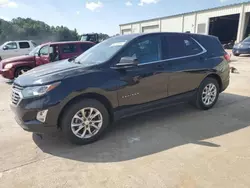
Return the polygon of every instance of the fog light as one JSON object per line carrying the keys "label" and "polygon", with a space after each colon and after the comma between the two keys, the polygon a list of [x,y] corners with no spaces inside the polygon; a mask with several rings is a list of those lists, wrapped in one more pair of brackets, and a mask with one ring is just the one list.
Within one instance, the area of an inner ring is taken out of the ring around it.
{"label": "fog light", "polygon": [[36,117],[38,121],[43,122],[47,121],[46,120],[46,118],[48,110],[42,110],[44,111],[40,111],[38,112]]}

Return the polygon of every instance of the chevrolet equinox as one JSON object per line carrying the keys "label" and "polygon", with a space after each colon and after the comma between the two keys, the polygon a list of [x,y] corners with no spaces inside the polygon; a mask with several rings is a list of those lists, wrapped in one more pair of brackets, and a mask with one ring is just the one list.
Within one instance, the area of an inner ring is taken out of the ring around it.
{"label": "chevrolet equinox", "polygon": [[37,133],[47,133],[61,128],[65,135],[74,144],[87,144],[98,140],[112,122],[125,117],[179,103],[190,102],[200,109],[207,110],[214,106],[219,96],[229,85],[229,72],[228,55],[216,37],[186,33],[151,33],[149,34],[136,34],[119,36],[108,39],[94,46],[76,58],[67,59],[50,64],[40,66],[29,71],[17,78],[13,83],[12,90],[11,108],[15,112],[16,120],[24,130]]}

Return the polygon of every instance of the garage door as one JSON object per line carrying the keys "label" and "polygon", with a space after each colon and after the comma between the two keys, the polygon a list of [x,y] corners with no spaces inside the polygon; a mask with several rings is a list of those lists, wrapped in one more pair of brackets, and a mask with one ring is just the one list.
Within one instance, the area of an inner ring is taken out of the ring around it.
{"label": "garage door", "polygon": [[122,31],[122,35],[131,34],[131,29],[125,29],[123,30]]}
{"label": "garage door", "polygon": [[158,32],[159,32],[159,25],[155,25],[151,26],[148,26],[142,27],[142,32],[145,33]]}

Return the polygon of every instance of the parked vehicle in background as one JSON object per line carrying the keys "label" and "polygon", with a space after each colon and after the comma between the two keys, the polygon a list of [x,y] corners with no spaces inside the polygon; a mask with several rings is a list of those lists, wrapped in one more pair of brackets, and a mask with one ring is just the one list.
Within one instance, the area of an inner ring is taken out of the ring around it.
{"label": "parked vehicle in background", "polygon": [[1,61],[0,64],[0,74],[5,78],[9,79],[13,79],[21,75],[31,69],[40,65],[43,65],[52,62],[56,61],[70,58],[75,57],[86,51],[94,45],[94,43],[90,42],[83,42],[75,41],[67,42],[69,41],[65,42],[53,42],[47,43],[40,45],[35,48],[27,55],[20,56],[6,59]]}
{"label": "parked vehicle in background", "polygon": [[234,45],[232,52],[233,52],[233,55],[238,56],[240,56],[242,54],[250,54],[250,37],[247,37],[247,38],[243,40],[243,41],[239,43]]}
{"label": "parked vehicle in background", "polygon": [[229,68],[228,57],[217,37],[182,33],[150,33],[143,34],[124,35],[108,39],[93,47],[72,61],[66,60],[43,66],[38,67],[15,79],[13,86],[11,109],[15,112],[17,121],[25,131],[42,133],[62,129],[67,138],[72,142],[78,144],[86,144],[97,140],[114,120],[174,104],[185,102],[190,102],[202,110],[208,110],[214,106],[219,96],[229,85]]}
{"label": "parked vehicle in background", "polygon": [[96,43],[96,44],[103,41],[104,39],[105,41],[108,37],[107,36],[105,37],[104,35],[100,35],[97,33],[91,33],[87,34],[83,34],[81,37],[80,41],[88,41]]}
{"label": "parked vehicle in background", "polygon": [[28,54],[29,52],[37,46],[35,42],[26,40],[21,40],[23,41],[10,41],[6,42],[0,46],[0,60],[1,60],[12,57]]}

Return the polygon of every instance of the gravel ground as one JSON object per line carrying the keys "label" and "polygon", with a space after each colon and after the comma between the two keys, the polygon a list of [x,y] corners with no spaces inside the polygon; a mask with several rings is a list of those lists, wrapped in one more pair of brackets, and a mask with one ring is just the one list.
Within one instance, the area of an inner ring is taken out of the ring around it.
{"label": "gravel ground", "polygon": [[250,86],[250,57],[233,58],[231,64],[238,69],[239,74],[232,74],[230,86],[220,97],[217,105],[210,111],[200,111],[187,105],[183,105],[160,110],[130,118],[117,122],[106,136],[101,140],[93,144],[85,146],[75,146],[68,143],[60,133],[52,135],[46,135],[41,138],[31,133],[23,131],[15,122],[13,114],[9,108],[10,86],[1,78],[0,83],[0,188],[6,188],[16,187],[21,188],[32,187],[36,188],[43,187],[47,188],[62,187],[112,188],[111,187],[127,188],[131,187],[158,188],[220,188],[225,187],[250,188],[250,182],[250,126]]}

